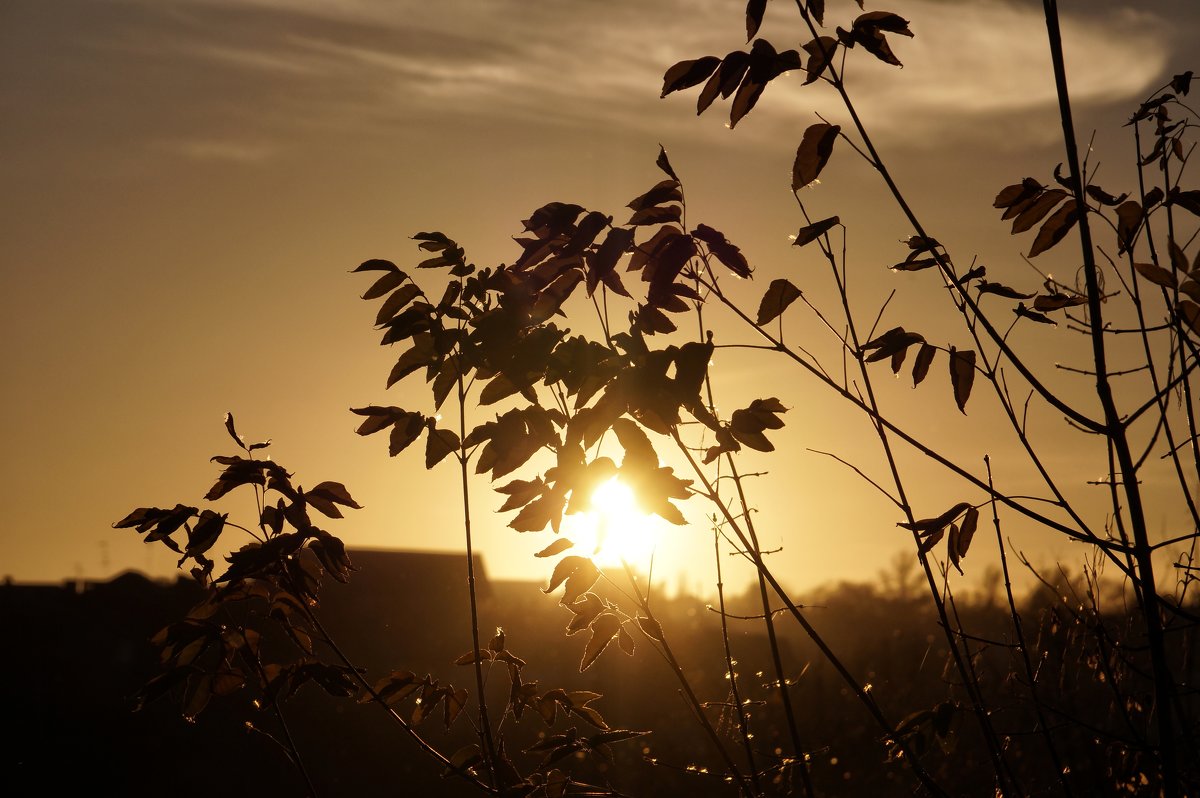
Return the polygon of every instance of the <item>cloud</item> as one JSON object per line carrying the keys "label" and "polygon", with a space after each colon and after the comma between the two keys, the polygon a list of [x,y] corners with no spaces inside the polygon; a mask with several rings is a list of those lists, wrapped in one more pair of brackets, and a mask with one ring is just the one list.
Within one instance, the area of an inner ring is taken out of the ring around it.
{"label": "cloud", "polygon": [[221,162],[239,164],[254,164],[264,162],[275,155],[276,149],[269,145],[228,140],[198,140],[179,140],[158,142],[158,148],[194,161],[207,162]]}

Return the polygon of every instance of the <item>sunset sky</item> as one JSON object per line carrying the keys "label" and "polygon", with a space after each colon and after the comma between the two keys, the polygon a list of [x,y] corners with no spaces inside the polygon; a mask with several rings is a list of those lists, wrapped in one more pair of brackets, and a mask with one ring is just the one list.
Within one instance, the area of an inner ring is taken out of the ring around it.
{"label": "sunset sky", "polygon": [[[218,472],[208,457],[232,452],[221,419],[230,410],[247,439],[274,439],[270,452],[305,484],[341,480],[365,508],[328,527],[351,545],[456,549],[463,543],[453,468],[426,473],[415,450],[390,460],[383,439],[356,437],[350,406],[393,404],[428,411],[417,377],[387,392],[383,384],[397,353],[378,348],[373,306],[358,299],[368,282],[346,272],[369,257],[416,263],[411,234],[435,228],[459,240],[479,266],[513,261],[521,218],[552,199],[614,213],[661,178],[653,163],[662,143],[686,186],[690,218],[721,229],[757,269],[752,303],[776,276],[790,276],[817,300],[830,298],[814,251],[792,249],[787,236],[803,224],[788,191],[793,154],[815,112],[844,121],[832,91],[797,74],[771,83],[754,112],[730,132],[725,102],[696,118],[694,90],[659,100],[663,71],[678,60],[745,47],[743,3],[736,0],[110,0],[5,0],[0,7],[0,307],[3,355],[0,572],[22,581],[107,577],[128,567],[169,574],[175,559],[111,524],[136,506],[199,502]],[[903,0],[878,7],[909,18],[915,37],[894,42],[903,70],[852,52],[848,79],[884,155],[931,231],[964,263],[977,255],[999,279],[1036,286],[1040,279],[1020,261],[1029,239],[1013,238],[990,205],[997,190],[1029,174],[1045,181],[1063,156],[1039,2]],[[911,541],[894,527],[895,512],[847,469],[807,449],[831,451],[882,474],[870,428],[809,379],[730,353],[715,358],[714,376],[731,379],[730,403],[777,394],[791,409],[776,455],[747,457],[748,469],[772,472],[753,486],[763,536],[786,583],[802,587],[834,579],[871,577]],[[1128,131],[1119,127],[1139,101],[1181,71],[1200,68],[1200,5],[1192,0],[1129,3],[1080,1],[1061,3],[1079,135],[1095,136],[1103,186],[1114,194],[1132,188]],[[918,276],[888,273],[907,228],[873,174],[843,148],[806,199],[820,216],[839,214],[849,227],[849,251],[866,327],[891,287],[916,289]],[[935,433],[975,469],[988,452],[1002,473],[1015,444],[999,425],[971,426],[995,411],[995,398],[979,393],[963,419],[942,384],[913,391],[903,381],[894,386],[896,413],[946,419]],[[549,537],[511,532],[482,480],[473,497],[481,552],[492,577],[544,579],[548,564],[530,557]],[[697,528],[665,547],[658,566],[667,584],[711,582],[711,543],[697,499],[682,507]],[[783,50],[807,41],[791,3],[770,3],[761,35]],[[915,492],[931,515],[970,494],[943,473],[929,470]],[[1014,525],[1018,546],[1046,562],[1079,554]],[[1092,456],[1063,442],[1055,463],[1069,469],[1078,455],[1080,484]],[[851,0],[831,0],[827,22],[847,25],[859,11]],[[1060,329],[1036,332],[1069,357],[1077,343]],[[247,522],[254,503],[236,496],[220,508]],[[1038,261],[1045,271],[1078,257],[1066,246]],[[994,560],[995,541],[978,558],[976,574]],[[950,343],[957,328],[928,321]]]}

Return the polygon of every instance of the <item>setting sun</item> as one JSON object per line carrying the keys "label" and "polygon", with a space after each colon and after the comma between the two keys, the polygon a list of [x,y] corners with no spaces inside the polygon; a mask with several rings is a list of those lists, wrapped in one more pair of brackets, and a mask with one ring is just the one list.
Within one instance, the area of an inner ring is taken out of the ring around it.
{"label": "setting sun", "polygon": [[614,477],[598,486],[591,497],[591,510],[564,518],[564,531],[583,549],[594,551],[594,558],[600,565],[617,566],[624,561],[638,568],[646,568],[659,540],[658,520],[642,511],[631,487]]}

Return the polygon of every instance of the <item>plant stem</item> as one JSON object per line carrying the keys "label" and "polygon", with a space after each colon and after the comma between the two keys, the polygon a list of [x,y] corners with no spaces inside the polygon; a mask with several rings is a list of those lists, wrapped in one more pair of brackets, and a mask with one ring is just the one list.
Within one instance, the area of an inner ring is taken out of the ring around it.
{"label": "plant stem", "polygon": [[1179,795],[1178,766],[1176,758],[1173,716],[1174,682],[1166,656],[1157,588],[1155,583],[1152,555],[1136,471],[1127,440],[1125,427],[1116,408],[1107,374],[1102,311],[1096,264],[1086,209],[1086,201],[1068,92],[1056,0],[1043,0],[1067,158],[1069,180],[1078,210],[1080,240],[1087,291],[1094,364],[1096,369],[1096,390],[1104,412],[1106,433],[1115,449],[1134,542],[1134,556],[1137,561],[1143,596],[1140,602],[1146,624],[1154,675],[1155,703],[1164,794],[1169,798]]}

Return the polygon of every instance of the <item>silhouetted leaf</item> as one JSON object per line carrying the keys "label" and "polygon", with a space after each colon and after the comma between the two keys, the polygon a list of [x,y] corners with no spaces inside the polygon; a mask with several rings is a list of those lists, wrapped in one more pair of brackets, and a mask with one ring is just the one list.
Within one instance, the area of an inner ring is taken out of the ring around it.
{"label": "silhouetted leaf", "polygon": [[681,202],[683,198],[678,181],[672,179],[668,179],[660,182],[648,191],[629,202],[626,206],[636,212],[655,206],[670,202]]}
{"label": "silhouetted leaf", "polygon": [[681,182],[670,164],[667,154],[664,147],[660,144],[660,152],[656,160],[656,165],[672,179],[677,182]]}
{"label": "silhouetted leaf", "polygon": [[839,39],[849,47],[859,44],[883,62],[897,66],[903,66],[891,49],[884,32],[889,32],[912,37],[913,35],[908,28],[908,22],[894,13],[881,11],[864,13],[854,20],[851,32],[838,27]]}
{"label": "silhouetted leaf", "polygon": [[1134,200],[1129,200],[1117,207],[1116,212],[1118,219],[1117,231],[1119,248],[1118,254],[1132,250],[1136,235],[1141,226],[1144,215],[1142,205]]}
{"label": "silhouetted leaf", "polygon": [[752,270],[738,247],[727,241],[724,234],[704,224],[700,224],[691,232],[692,236],[704,242],[710,251],[723,265],[740,278],[751,278]]}
{"label": "silhouetted leaf", "polygon": [[1078,218],[1075,199],[1068,199],[1041,227],[1030,249],[1029,257],[1034,257],[1048,250],[1058,243],[1077,222]]}
{"label": "silhouetted leaf", "polygon": [[976,530],[979,517],[979,510],[972,505],[965,513],[958,532],[957,551],[960,558],[965,557],[969,548]]}
{"label": "silhouetted leaf", "polygon": [[1060,189],[1052,189],[1044,192],[1035,199],[1031,204],[1015,217],[1011,231],[1012,235],[1018,234],[1030,229],[1041,220],[1062,201],[1068,198],[1068,193]]}
{"label": "silhouetted leaf", "polygon": [[565,500],[560,494],[548,494],[526,504],[520,512],[509,522],[508,526],[518,532],[534,532],[543,530],[548,525],[556,522],[561,516]]}
{"label": "silhouetted leaf", "polygon": [[304,494],[307,503],[329,517],[336,518],[343,517],[336,505],[340,505],[356,509],[361,509],[360,505],[354,501],[346,488],[341,483],[329,481],[320,483]]}
{"label": "silhouetted leaf", "polygon": [[407,414],[395,423],[389,441],[389,454],[394,457],[406,448],[418,438],[425,427],[425,418],[419,413],[414,412]]}
{"label": "silhouetted leaf", "polygon": [[816,180],[830,158],[834,143],[840,131],[840,126],[818,123],[807,128],[797,151],[793,167],[792,190],[796,191],[810,184]]}
{"label": "silhouetted leaf", "polygon": [[222,532],[228,514],[219,514],[212,510],[206,508],[200,515],[196,523],[188,533],[188,540],[185,552],[187,557],[195,557],[204,553],[214,545]]}
{"label": "silhouetted leaf", "polygon": [[935,517],[920,519],[913,522],[901,522],[896,525],[923,535],[944,527],[973,506],[968,502],[959,502],[941,514]]}
{"label": "silhouetted leaf", "polygon": [[425,455],[425,465],[427,469],[431,469],[447,456],[459,450],[459,436],[451,430],[439,429],[435,427],[433,419],[428,419],[428,432]]}
{"label": "silhouetted leaf", "polygon": [[579,668],[580,672],[586,671],[594,662],[619,632],[621,628],[621,622],[615,614],[605,612],[598,616],[592,623],[590,627],[592,634],[586,646]]}
{"label": "silhouetted leaf", "polygon": [[969,270],[955,279],[955,283],[962,287],[972,280],[980,278],[986,275],[986,267],[980,265]]}
{"label": "silhouetted leaf", "polygon": [[468,690],[464,688],[446,693],[444,700],[444,706],[443,722],[446,729],[450,727],[466,706],[469,695]]}
{"label": "silhouetted leaf", "polygon": [[[1187,259],[1185,254],[1174,238],[1168,239],[1168,249],[1172,268],[1181,273],[1187,274],[1188,265]],[[1196,257],[1200,258],[1200,251]]]}
{"label": "silhouetted leaf", "polygon": [[1168,204],[1175,205],[1184,209],[1195,215],[1200,216],[1200,190],[1182,191],[1176,187],[1171,189],[1167,200]]}
{"label": "silhouetted leaf", "polygon": [[407,279],[407,275],[401,271],[398,270],[394,271],[388,271],[382,276],[360,297],[365,300],[373,300],[385,295],[397,288]]}
{"label": "silhouetted leaf", "polygon": [[1172,90],[1178,94],[1187,96],[1193,75],[1191,70],[1187,71],[1173,76],[1170,86]]}
{"label": "silhouetted leaf", "polygon": [[234,424],[234,420],[231,412],[227,412],[224,419],[225,426],[230,436],[241,449],[245,450],[246,446],[240,435],[236,431]]}
{"label": "silhouetted leaf", "polygon": [[635,212],[626,223],[635,226],[644,225],[650,225],[663,224],[681,221],[681,207],[677,205],[651,207]]}
{"label": "silhouetted leaf", "polygon": [[414,283],[410,282],[401,286],[390,295],[380,308],[376,317],[376,326],[382,326],[392,319],[414,299],[421,294],[421,289]]}
{"label": "silhouetted leaf", "polygon": [[618,640],[620,647],[624,653],[631,656],[636,652],[636,641],[627,630],[625,624],[622,624],[618,636]]}
{"label": "silhouetted leaf", "polygon": [[653,618],[638,616],[636,620],[639,626],[646,635],[652,639],[659,642],[663,641],[663,632],[660,624]]}
{"label": "silhouetted leaf", "polygon": [[906,331],[900,326],[889,330],[861,346],[859,354],[871,351],[870,355],[865,358],[865,362],[874,362],[892,357],[895,353],[915,344],[925,342],[924,337],[918,333]]}
{"label": "silhouetted leaf", "polygon": [[999,283],[989,282],[985,280],[976,284],[980,295],[985,294],[993,294],[1011,299],[1028,299],[1033,298],[1034,293],[1023,293],[1015,289]]}
{"label": "silhouetted leaf", "polygon": [[912,373],[914,388],[924,380],[935,356],[937,351],[936,347],[923,342],[914,361]]}
{"label": "silhouetted leaf", "polygon": [[[586,278],[589,297],[599,284],[612,274],[621,256],[630,249],[634,240],[634,230],[626,228],[618,227],[610,229],[604,241],[594,253],[590,253],[587,258],[588,268]],[[628,296],[621,288],[618,292]]]}
{"label": "silhouetted leaf", "polygon": [[[1041,184],[1032,178],[1024,178],[1021,183],[1008,186],[1001,190],[996,197],[993,204],[995,208],[1011,209],[1019,206],[1035,197],[1043,190]],[[1012,218],[1007,213],[1001,218],[1005,219]]]}
{"label": "silhouetted leaf", "polygon": [[1039,323],[1056,326],[1057,322],[1042,314],[1035,311],[1031,310],[1022,302],[1013,310],[1017,316],[1026,318]]}
{"label": "silhouetted leaf", "polygon": [[804,246],[816,240],[826,233],[832,228],[840,223],[840,218],[837,216],[833,216],[808,225],[800,229],[796,235],[793,246]]}
{"label": "silhouetted leaf", "polygon": [[1056,291],[1048,294],[1036,296],[1033,306],[1035,310],[1045,312],[1087,304],[1087,297],[1077,294],[1066,294]]}
{"label": "silhouetted leaf", "polygon": [[955,400],[960,411],[965,414],[965,405],[969,398],[975,374],[976,353],[972,350],[957,350],[950,346],[950,374]]}
{"label": "silhouetted leaf", "polygon": [[776,398],[754,400],[747,408],[734,411],[731,417],[730,430],[738,442],[757,450],[767,452],[774,451],[774,445],[762,434],[764,429],[778,429],[783,427],[784,423],[778,416],[788,410]]}
{"label": "silhouetted leaf", "polygon": [[599,576],[599,570],[592,560],[583,558],[583,562],[571,574],[567,579],[564,588],[563,602],[569,604],[574,602],[586,593],[595,583]]}
{"label": "silhouetted leaf", "polygon": [[761,26],[767,4],[767,0],[748,0],[745,13],[746,17],[747,42],[754,38]]}
{"label": "silhouetted leaf", "polygon": [[534,556],[540,558],[550,557],[560,553],[574,546],[571,540],[564,538],[558,538],[548,546],[536,553]]}
{"label": "silhouetted leaf", "polygon": [[708,108],[718,95],[727,98],[737,89],[750,65],[750,54],[740,51],[734,51],[727,54],[717,69],[703,88],[697,100],[697,111],[698,115]]}
{"label": "silhouetted leaf", "polygon": [[802,292],[788,280],[780,278],[773,281],[761,299],[757,314],[756,323],[761,326],[770,322],[781,315],[789,305],[801,296]]}
{"label": "silhouetted leaf", "polygon": [[714,56],[705,56],[700,58],[678,62],[668,69],[664,75],[660,98],[665,98],[668,94],[695,86],[709,78],[721,63],[721,59]]}
{"label": "silhouetted leaf", "polygon": [[584,557],[572,555],[565,557],[557,563],[552,574],[548,587],[542,591],[547,594],[552,592],[585,563],[591,563],[588,559]]}
{"label": "silhouetted leaf", "polygon": [[897,271],[912,272],[924,270],[933,267],[937,265],[937,259],[933,258],[920,258],[910,255],[906,260],[894,265],[890,267],[892,271]]}
{"label": "silhouetted leaf", "polygon": [[821,36],[803,45],[803,49],[810,55],[805,66],[807,75],[805,85],[815,82],[830,65],[837,51],[838,41],[830,36]]}
{"label": "silhouetted leaf", "polygon": [[367,271],[385,271],[394,272],[399,271],[398,267],[393,262],[383,259],[371,259],[362,263],[351,272],[356,273]]}
{"label": "silhouetted leaf", "polygon": [[1103,205],[1110,207],[1115,207],[1119,205],[1128,198],[1128,193],[1123,193],[1119,197],[1115,197],[1097,186],[1090,185],[1086,187],[1087,195]]}
{"label": "silhouetted leaf", "polygon": [[441,775],[445,778],[458,773],[464,773],[475,765],[480,764],[483,760],[479,744],[469,744],[455,751],[448,759],[448,764]]}
{"label": "silhouetted leaf", "polygon": [[1176,306],[1179,317],[1195,334],[1200,335],[1200,305],[1194,302],[1187,300],[1181,300]]}
{"label": "silhouetted leaf", "polygon": [[592,622],[607,606],[603,600],[594,593],[588,592],[574,602],[566,606],[575,614],[566,628],[565,632],[567,636],[573,635],[589,627]]}

